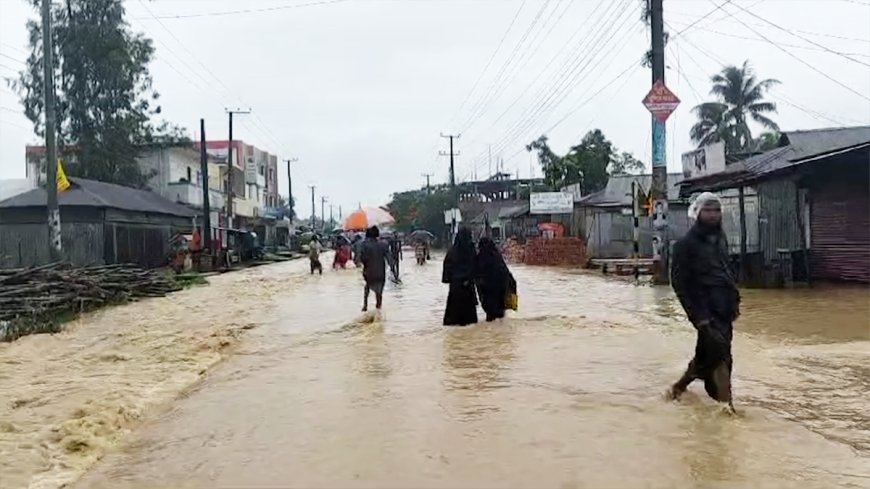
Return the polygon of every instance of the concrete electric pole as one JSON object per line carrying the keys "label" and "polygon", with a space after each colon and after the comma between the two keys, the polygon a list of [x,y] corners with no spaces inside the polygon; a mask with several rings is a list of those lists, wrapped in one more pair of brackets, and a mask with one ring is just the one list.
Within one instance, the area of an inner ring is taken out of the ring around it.
{"label": "concrete electric pole", "polygon": [[431,191],[430,178],[434,175],[432,174],[423,173],[422,175],[426,180],[426,186],[427,194],[431,194]]}
{"label": "concrete electric pole", "polygon": [[327,196],[322,196],[321,199],[321,231],[325,230],[326,225],[325,216],[325,204],[328,200]]}
{"label": "concrete electric pole", "polygon": [[200,157],[203,193],[203,227],[202,236],[205,250],[211,250],[211,217],[209,189],[208,160],[206,145],[205,123],[204,119],[200,119]]}
{"label": "concrete electric pole", "polygon": [[57,188],[57,166],[58,162],[56,142],[56,127],[53,52],[51,6],[51,0],[42,0],[43,58],[45,121],[46,169],[47,214],[49,245],[49,254],[52,261],[60,261],[62,257],[61,227]]}
{"label": "concrete electric pole", "polygon": [[449,135],[441,134],[441,137],[444,138],[449,139],[449,153],[439,152],[441,156],[450,156],[450,171],[449,175],[451,189],[455,189],[455,174],[454,157],[459,155],[459,153],[454,151],[454,139],[458,139],[461,135],[460,134],[454,135]]}
{"label": "concrete electric pole", "polygon": [[[661,216],[656,216],[657,221],[661,223],[655,231],[654,238],[654,282],[660,284],[669,284],[669,236],[667,224],[667,171],[665,122],[652,115],[652,179],[651,192],[657,206],[661,209]],[[664,83],[665,79],[663,13],[663,0],[649,0],[650,12],[652,63],[652,84],[659,82]]]}
{"label": "concrete electric pole", "polygon": [[226,229],[233,229],[234,210],[233,201],[233,169],[234,169],[232,152],[233,148],[233,114],[249,114],[252,110],[232,109],[225,109],[228,115],[228,129],[227,172],[227,193],[226,208],[227,220]]}
{"label": "concrete electric pole", "polygon": [[311,219],[311,228],[312,232],[314,231],[316,220],[315,196],[316,186],[309,186],[309,187],[311,191],[311,204],[312,208]]}
{"label": "concrete electric pole", "polygon": [[294,203],[293,198],[292,185],[291,164],[298,161],[298,158],[293,158],[285,160],[287,164],[288,186],[288,197],[289,195],[288,205],[290,212],[291,223],[295,216]]}

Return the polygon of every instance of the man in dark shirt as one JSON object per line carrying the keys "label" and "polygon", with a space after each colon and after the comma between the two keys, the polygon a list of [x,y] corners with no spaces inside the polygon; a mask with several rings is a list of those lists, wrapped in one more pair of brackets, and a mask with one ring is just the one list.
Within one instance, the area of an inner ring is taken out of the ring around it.
{"label": "man in dark shirt", "polygon": [[694,379],[703,379],[708,396],[720,402],[727,403],[732,410],[731,373],[733,364],[731,353],[733,322],[739,315],[740,298],[735,279],[729,267],[727,240],[721,228],[722,213],[719,198],[712,193],[702,193],[693,204],[689,214],[696,218],[695,226],[674,246],[672,266],[672,281],[673,287],[689,319],[698,332],[695,354],[683,376],[669,390],[670,398],[677,399]]}
{"label": "man in dark shirt", "polygon": [[382,304],[382,298],[383,290],[386,278],[386,263],[388,258],[389,250],[386,244],[379,241],[379,230],[377,226],[373,226],[366,231],[366,237],[360,248],[360,258],[363,268],[363,276],[365,281],[363,311],[368,311],[368,302],[370,291],[374,291],[376,298],[376,308],[381,310]]}
{"label": "man in dark shirt", "polygon": [[393,275],[393,281],[397,283],[401,282],[399,275],[399,263],[402,259],[402,241],[394,234],[388,239],[389,251],[389,263],[391,271]]}

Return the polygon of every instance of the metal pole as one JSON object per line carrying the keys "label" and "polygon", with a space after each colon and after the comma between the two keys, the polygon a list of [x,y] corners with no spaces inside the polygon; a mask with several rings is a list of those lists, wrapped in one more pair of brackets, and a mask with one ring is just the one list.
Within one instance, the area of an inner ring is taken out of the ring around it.
{"label": "metal pole", "polygon": [[200,148],[201,170],[203,190],[203,228],[204,248],[211,251],[211,225],[209,185],[208,164],[208,160],[206,148],[206,143],[205,124],[204,119],[200,119]]}
{"label": "metal pole", "polygon": [[234,168],[232,155],[233,145],[233,114],[250,114],[250,109],[246,110],[236,109],[235,110],[227,109],[229,126],[228,131],[228,150],[227,155],[228,173],[227,182],[228,180],[227,203],[227,229],[232,229],[233,227],[234,214],[233,199],[233,168]]}
{"label": "metal pole", "polygon": [[233,146],[233,112],[228,110],[229,122],[228,129],[227,172],[227,185],[226,226],[227,230],[232,229],[234,217],[233,196],[234,192],[233,187],[233,169],[234,169],[232,152]]}
{"label": "metal pole", "polygon": [[57,163],[55,99],[51,5],[51,0],[42,0],[43,59],[45,121],[46,171],[47,212],[49,247],[49,254],[52,261],[60,261],[62,257],[61,225],[57,191]]}
{"label": "metal pole", "polygon": [[311,204],[312,208],[311,221],[311,229],[313,233],[315,227],[316,221],[315,198],[315,192],[316,186],[309,186],[311,193]]}
{"label": "metal pole", "polygon": [[[669,284],[669,239],[667,215],[668,211],[667,183],[666,135],[665,124],[652,115],[652,178],[651,193],[655,201],[655,208],[661,214],[654,217],[654,235],[658,244],[653,253],[654,265],[654,282],[660,284]],[[663,14],[663,0],[649,0],[651,11],[652,84],[665,80]]]}
{"label": "metal pole", "polygon": [[632,200],[633,235],[633,254],[634,264],[633,269],[634,277],[636,281],[639,279],[639,268],[638,264],[639,252],[639,212],[637,198],[637,183],[633,180],[631,184]]}
{"label": "metal pole", "polygon": [[298,158],[286,159],[287,166],[288,184],[288,193],[289,197],[288,206],[290,211],[290,215],[291,223],[295,216],[293,195],[292,188],[292,184],[291,163],[298,161]]}

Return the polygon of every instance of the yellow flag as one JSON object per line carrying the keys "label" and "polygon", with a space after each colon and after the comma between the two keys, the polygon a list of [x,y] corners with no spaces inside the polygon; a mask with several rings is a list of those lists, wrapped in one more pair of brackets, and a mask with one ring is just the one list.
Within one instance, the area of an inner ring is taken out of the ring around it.
{"label": "yellow flag", "polygon": [[66,190],[70,187],[70,183],[65,174],[62,164],[62,160],[58,160],[57,168],[56,183],[58,192],[62,192]]}

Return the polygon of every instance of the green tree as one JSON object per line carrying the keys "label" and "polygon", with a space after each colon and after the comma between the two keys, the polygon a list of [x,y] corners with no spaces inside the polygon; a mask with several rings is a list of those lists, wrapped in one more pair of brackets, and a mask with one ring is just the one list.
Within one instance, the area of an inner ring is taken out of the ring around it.
{"label": "green tree", "polygon": [[[76,154],[76,164],[67,167],[71,175],[138,187],[145,184],[150,175],[143,174],[136,159],[144,145],[184,142],[183,130],[165,123],[155,125],[150,118],[160,113],[159,96],[153,88],[148,66],[154,55],[152,42],[141,34],[132,32],[124,19],[125,11],[122,0],[67,0],[62,4],[54,4],[52,16],[56,70],[58,137],[59,145]],[[26,116],[31,120],[38,135],[44,136],[42,49],[42,30],[40,22],[30,20],[27,24],[31,54],[15,86],[22,98]],[[38,10],[40,1],[30,0]]]}
{"label": "green tree", "polygon": [[550,189],[556,190],[570,185],[579,183],[584,194],[595,192],[604,188],[610,175],[618,175],[642,171],[645,165],[628,152],[619,152],[598,128],[588,132],[578,144],[570,148],[567,154],[561,157],[551,150],[546,136],[542,136],[527,145],[527,151],[536,151],[545,176],[545,182]]}
{"label": "green tree", "polygon": [[720,141],[725,143],[727,153],[733,153],[753,150],[754,142],[749,124],[750,119],[769,130],[778,131],[780,127],[767,115],[776,112],[776,104],[765,99],[766,92],[780,81],[773,79],[758,80],[749,62],[745,61],[741,67],[727,66],[710,78],[713,84],[710,93],[716,97],[717,101],[702,103],[693,109],[699,121],[690,129],[690,138],[700,146]]}
{"label": "green tree", "polygon": [[437,237],[444,228],[444,211],[454,207],[455,194],[447,185],[440,185],[431,188],[431,192],[424,189],[394,193],[387,207],[396,220],[395,230],[406,233],[418,229],[423,229],[433,233]]}

